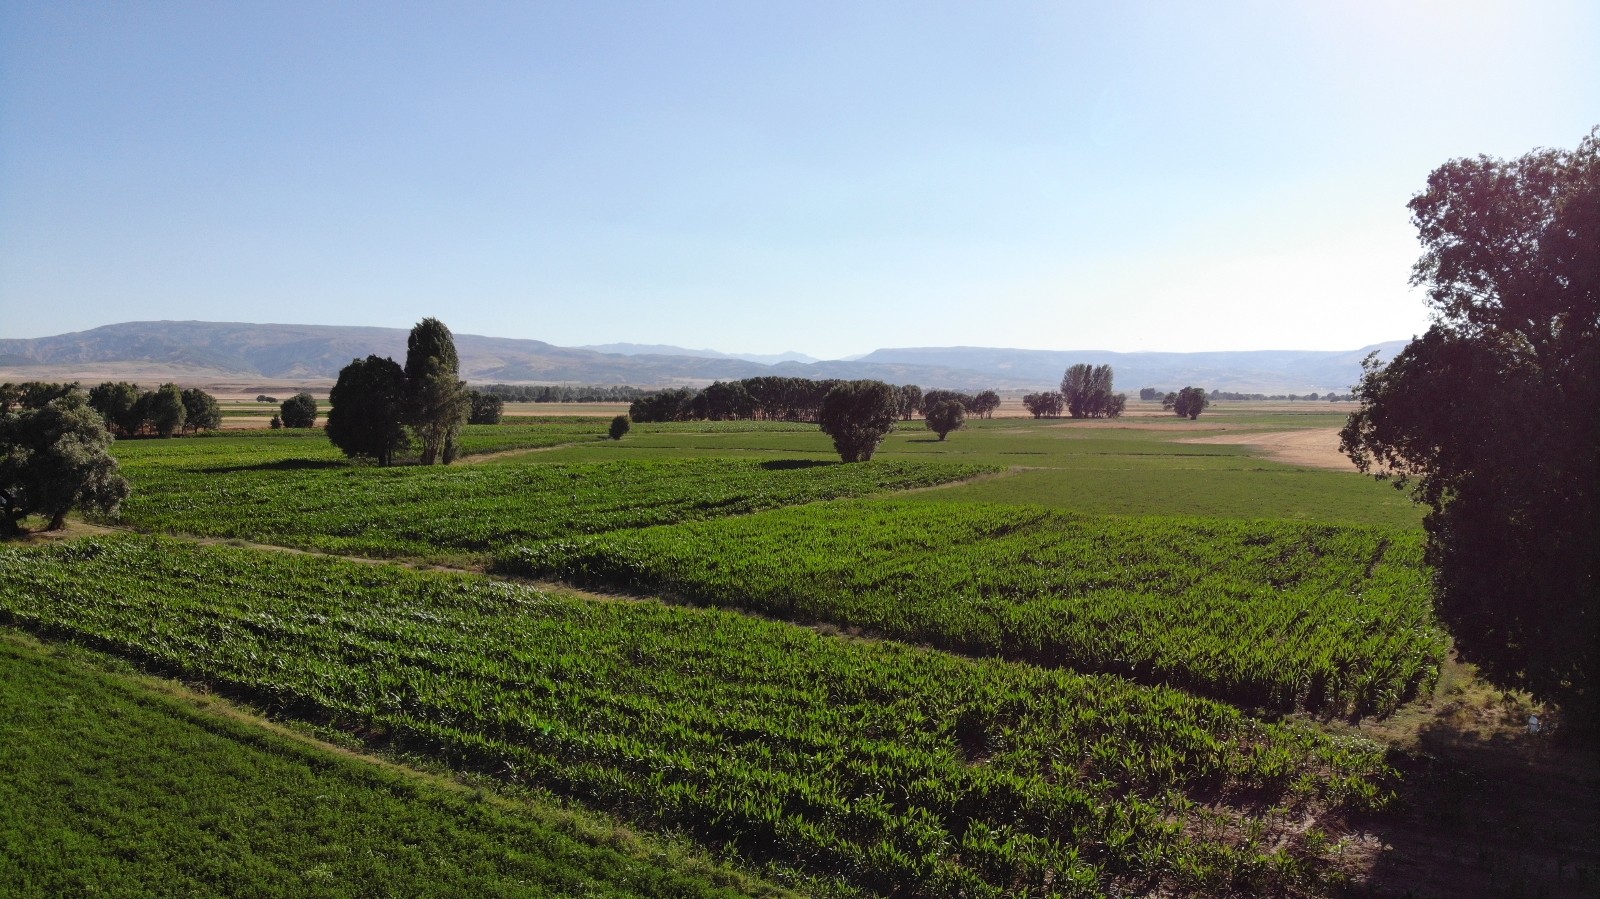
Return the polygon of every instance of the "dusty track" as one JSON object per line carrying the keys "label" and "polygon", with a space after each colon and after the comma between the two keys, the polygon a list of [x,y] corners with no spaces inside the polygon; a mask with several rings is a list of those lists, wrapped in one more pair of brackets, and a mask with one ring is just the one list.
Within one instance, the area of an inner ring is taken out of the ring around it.
{"label": "dusty track", "polygon": [[1261,455],[1273,460],[1293,465],[1344,471],[1356,471],[1354,464],[1339,451],[1339,430],[1334,428],[1316,428],[1277,432],[1249,432],[1227,433],[1206,437],[1186,438],[1175,441],[1181,443],[1206,444],[1244,445],[1260,451]]}

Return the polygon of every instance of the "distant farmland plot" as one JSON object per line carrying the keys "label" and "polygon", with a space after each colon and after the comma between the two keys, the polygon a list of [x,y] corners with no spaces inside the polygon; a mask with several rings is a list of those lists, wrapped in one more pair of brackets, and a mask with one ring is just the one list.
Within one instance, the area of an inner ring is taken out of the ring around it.
{"label": "distant farmland plot", "polygon": [[562,465],[353,467],[331,459],[276,458],[248,447],[239,457],[218,456],[208,465],[129,464],[136,491],[123,507],[122,521],[149,530],[260,541],[323,551],[387,557],[476,558],[514,542],[744,513],[784,505],[944,483],[983,472],[979,466],[920,462],[824,463],[695,459]]}
{"label": "distant farmland plot", "polygon": [[1087,516],[1031,507],[849,500],[745,516],[551,541],[504,553],[498,566],[508,572],[675,597],[803,621],[828,622],[963,652],[1006,657],[1180,686],[1245,705],[1369,714],[1389,712],[1435,678],[1447,641],[1432,619],[1418,536],[1371,528],[1193,519]]}

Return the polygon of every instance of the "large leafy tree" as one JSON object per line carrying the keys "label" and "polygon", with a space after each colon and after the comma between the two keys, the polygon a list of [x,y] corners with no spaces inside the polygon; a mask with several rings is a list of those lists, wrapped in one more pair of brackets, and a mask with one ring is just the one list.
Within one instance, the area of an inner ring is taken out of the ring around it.
{"label": "large leafy tree", "polygon": [[314,397],[306,392],[299,392],[280,405],[280,416],[283,427],[290,428],[314,428],[319,406]]}
{"label": "large leafy tree", "polygon": [[1174,394],[1172,408],[1176,415],[1195,420],[1210,405],[1210,401],[1204,389],[1191,386],[1187,386]]}
{"label": "large leafy tree", "polygon": [[1060,388],[1067,411],[1072,418],[1097,417],[1119,417],[1124,410],[1126,399],[1125,395],[1113,393],[1113,371],[1110,365],[1093,366],[1085,363],[1071,365],[1063,375]]}
{"label": "large leafy tree", "polygon": [[162,385],[155,390],[141,395],[138,406],[142,411],[142,419],[150,425],[161,438],[169,438],[183,428],[187,415],[187,410],[183,401],[182,390],[175,384],[169,383]]}
{"label": "large leafy tree", "polygon": [[441,321],[430,317],[419,322],[408,335],[406,360],[404,368],[409,393],[408,420],[421,444],[421,462],[428,466],[439,460],[448,465],[456,457],[460,430],[470,414],[471,402],[468,388],[459,378],[459,360],[452,333]]}
{"label": "large leafy tree", "polygon": [[342,369],[329,397],[330,403],[325,430],[330,441],[348,456],[369,458],[388,466],[398,452],[403,452],[411,440],[403,421],[406,412],[407,390],[405,374],[400,365],[390,358],[370,355],[364,360],[356,359]]}
{"label": "large leafy tree", "polygon": [[183,429],[186,433],[193,433],[200,430],[211,430],[220,428],[222,421],[221,407],[212,395],[200,388],[187,388],[182,391],[181,400],[185,410]]}
{"label": "large leafy tree", "polygon": [[1435,603],[1462,656],[1502,683],[1522,686],[1577,713],[1571,719],[1593,723],[1600,521],[1596,496],[1600,488],[1600,128],[1571,150],[1539,150],[1510,161],[1484,157],[1452,160],[1434,171],[1410,206],[1425,251],[1413,270],[1413,284],[1425,287],[1434,313],[1431,327],[1384,367],[1369,359],[1356,395],[1362,404],[1341,433],[1342,447],[1361,469],[1395,481],[1428,506],[1429,557],[1435,569]]}
{"label": "large leafy tree", "polygon": [[129,437],[138,433],[143,426],[145,408],[141,403],[142,392],[137,385],[127,382],[104,382],[89,391],[88,404],[102,415],[109,429],[117,436]]}
{"label": "large leafy tree", "polygon": [[950,432],[962,428],[965,422],[966,408],[956,399],[941,399],[925,410],[925,422],[928,429],[936,433],[940,441],[944,441]]}
{"label": "large leafy tree", "polygon": [[27,514],[49,515],[50,530],[63,528],[68,511],[76,507],[112,514],[129,492],[128,482],[119,475],[117,462],[107,451],[113,439],[99,414],[88,406],[84,396],[74,389],[33,408],[24,407],[0,413],[0,533],[16,533]]}
{"label": "large leafy tree", "polygon": [[821,403],[819,417],[821,429],[832,438],[837,451],[845,462],[869,461],[880,443],[894,427],[899,411],[898,392],[890,385],[874,379],[838,382],[827,393]]}

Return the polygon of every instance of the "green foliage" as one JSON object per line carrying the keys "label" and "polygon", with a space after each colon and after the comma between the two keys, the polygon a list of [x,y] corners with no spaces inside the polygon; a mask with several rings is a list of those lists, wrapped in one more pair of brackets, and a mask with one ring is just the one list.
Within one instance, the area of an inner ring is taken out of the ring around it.
{"label": "green foliage", "polygon": [[925,409],[925,420],[927,428],[937,434],[941,441],[945,440],[948,433],[961,428],[965,424],[966,412],[961,403],[953,399],[941,399]]}
{"label": "green foliage", "polygon": [[497,396],[489,393],[472,390],[469,394],[470,409],[467,423],[475,425],[488,425],[499,424],[503,414],[504,400]]}
{"label": "green foliage", "polygon": [[319,406],[314,397],[306,392],[300,392],[281,404],[279,417],[284,428],[314,428]]}
{"label": "green foliage", "polygon": [[631,420],[638,422],[663,422],[686,421],[691,418],[695,392],[687,388],[674,388],[636,399],[630,405],[628,415]]}
{"label": "green foliage", "polygon": [[501,554],[497,567],[512,573],[672,596],[802,621],[823,621],[972,654],[993,655],[1177,686],[1249,706],[1363,714],[1388,713],[1435,679],[1446,642],[1431,618],[1418,539],[1382,529],[1280,523],[1083,516],[1032,508],[868,501],[806,506],[748,516],[577,538],[565,537]]}
{"label": "green foliage", "polygon": [[575,830],[571,817],[546,805],[513,805],[340,754],[202,709],[183,698],[156,691],[134,677],[94,668],[79,652],[69,659],[0,632],[0,718],[7,726],[0,753],[0,893],[9,896],[149,896],[194,895],[276,897],[401,895],[542,896],[592,894],[647,897],[740,896],[736,890],[711,885],[716,872],[663,864],[661,856],[629,853]]}
{"label": "green foliage", "polygon": [[410,436],[402,422],[406,413],[407,389],[404,371],[391,359],[370,354],[365,360],[354,360],[340,371],[338,379],[329,396],[330,404],[326,427],[327,438],[347,456],[371,459],[387,466],[410,445]]}
{"label": "green foliage", "polygon": [[1342,447],[1362,469],[1414,488],[1413,496],[1431,509],[1426,520],[1438,611],[1463,657],[1500,682],[1569,706],[1571,721],[1593,728],[1597,703],[1594,680],[1600,632],[1600,377],[1600,130],[1596,128],[1574,151],[1540,150],[1511,161],[1483,158],[1453,160],[1431,173],[1427,188],[1409,204],[1424,247],[1412,283],[1426,287],[1435,316],[1433,326],[1384,367],[1370,360],[1356,393],[1362,404],[1341,433]]}
{"label": "green foliage", "polygon": [[169,383],[162,385],[154,391],[142,394],[138,406],[143,421],[149,424],[157,435],[163,438],[170,438],[183,428],[187,414],[181,389],[174,384]]}
{"label": "green foliage", "polygon": [[[789,462],[769,463],[728,460],[649,461],[567,465],[477,466],[462,469],[349,467],[338,462],[248,456],[231,465],[217,457],[202,465],[129,465],[139,490],[123,508],[122,521],[151,530],[256,540],[306,548],[371,555],[453,559],[488,553],[509,543],[745,513],[784,505],[941,483],[984,471],[974,466],[900,462],[853,466]],[[592,419],[587,439],[594,440]]]}
{"label": "green foliage", "polygon": [[1062,396],[1059,392],[1030,393],[1023,397],[1023,404],[1035,419],[1043,417],[1059,417],[1063,410],[1064,402]]}
{"label": "green foliage", "polygon": [[833,441],[836,449],[844,462],[869,461],[884,438],[893,428],[898,416],[899,406],[897,394],[893,387],[880,381],[859,380],[840,383],[829,390],[822,402],[819,414],[821,428]]}
{"label": "green foliage", "polygon": [[[1382,751],[1366,741],[1328,738],[1296,725],[1260,723],[1226,706],[1167,690],[993,660],[973,660],[896,644],[840,640],[749,616],[644,603],[586,601],[512,584],[309,557],[127,537],[32,549],[0,549],[0,613],[27,627],[71,637],[310,718],[360,727],[412,752],[526,781],[745,853],[843,876],[866,890],[930,896],[1103,895],[1115,889],[1141,893],[1275,893],[1317,881],[1328,869],[1328,848],[1304,835],[1300,815],[1270,811],[1308,801],[1360,809],[1382,801]],[[1253,838],[1214,840],[1217,828]]]}
{"label": "green foliage", "polygon": [[127,382],[105,382],[89,390],[88,405],[101,415],[109,429],[117,436],[126,437],[135,436],[144,426],[145,407],[140,403],[141,392],[137,385]]}
{"label": "green foliage", "polygon": [[222,421],[221,407],[212,395],[198,388],[189,388],[182,391],[181,398],[185,411],[183,429],[185,433],[193,433],[203,430],[211,430],[220,428]]}
{"label": "green foliage", "polygon": [[0,413],[0,533],[17,533],[24,518],[32,513],[50,516],[49,529],[63,528],[66,514],[75,507],[111,515],[129,493],[129,483],[118,473],[118,463],[107,451],[113,439],[98,414],[88,406],[82,393],[75,390],[47,402],[41,407]]}
{"label": "green foliage", "polygon": [[458,453],[457,439],[471,412],[471,400],[465,383],[459,379],[459,360],[451,332],[441,321],[426,317],[414,327],[408,336],[406,361],[404,367],[409,398],[407,421],[421,443],[421,464],[432,465],[437,461],[449,465]]}
{"label": "green foliage", "polygon": [[609,426],[608,433],[609,438],[613,440],[621,440],[629,431],[631,426],[629,416],[625,415],[618,415],[613,418]]}
{"label": "green foliage", "polygon": [[1210,405],[1210,401],[1204,389],[1187,385],[1173,395],[1171,407],[1176,415],[1194,420]]}
{"label": "green foliage", "polygon": [[1126,395],[1113,393],[1113,371],[1110,365],[1093,366],[1081,363],[1070,366],[1064,374],[1060,386],[1060,394],[1071,418],[1114,418],[1119,416],[1125,407]]}

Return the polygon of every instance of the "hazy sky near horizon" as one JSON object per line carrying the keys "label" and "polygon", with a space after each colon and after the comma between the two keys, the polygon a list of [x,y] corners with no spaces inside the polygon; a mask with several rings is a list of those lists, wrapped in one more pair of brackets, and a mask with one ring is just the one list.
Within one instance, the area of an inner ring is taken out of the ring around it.
{"label": "hazy sky near horizon", "polygon": [[1591,0],[1045,3],[1003,2],[97,3],[0,1],[0,337],[39,337],[128,320],[191,319],[406,327],[431,314],[461,333],[533,338],[565,346],[623,341],[836,357],[881,347],[965,345],[1122,350],[1350,349],[1421,332],[1428,310],[1406,279],[1419,250],[1405,205],[1434,167],[1458,155],[1516,156],[1539,146],[1571,147],[1600,121],[1600,5]]}

